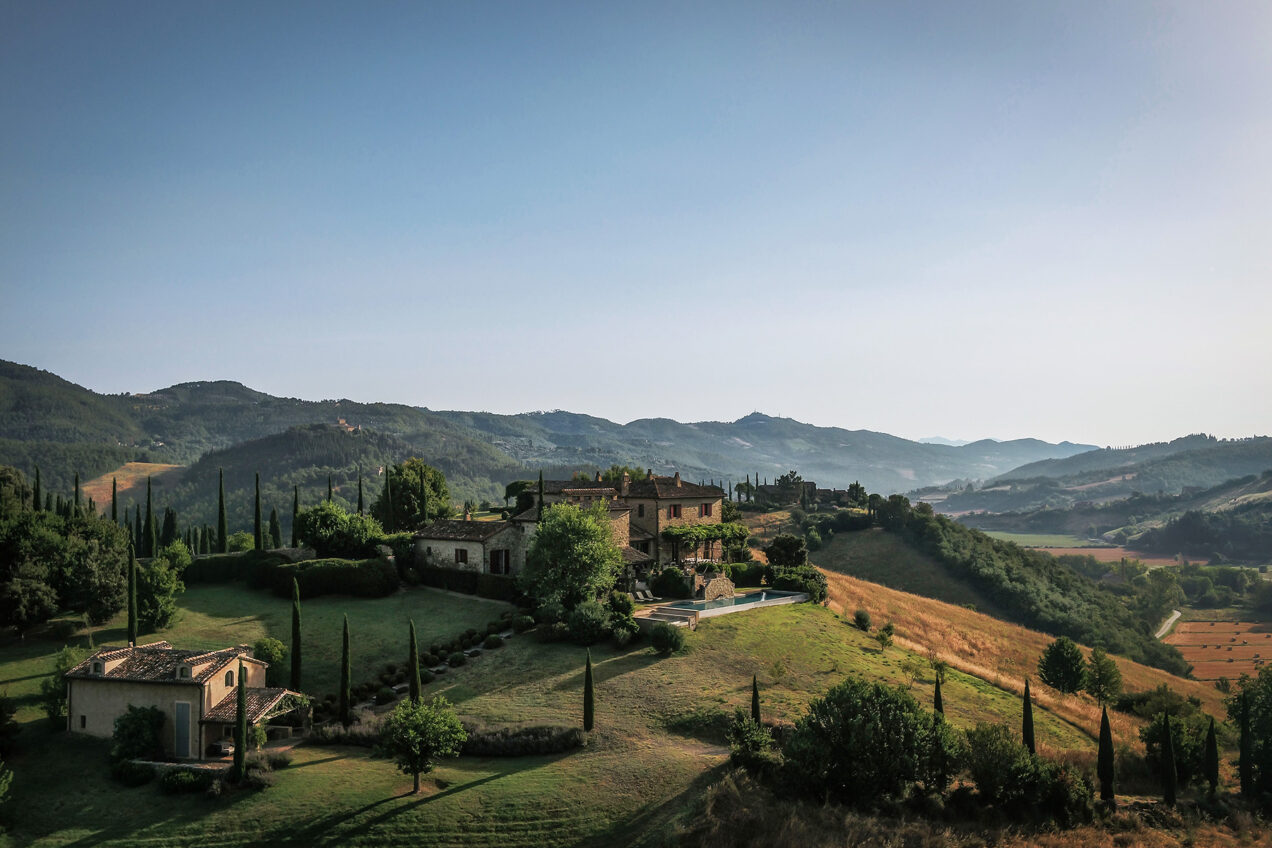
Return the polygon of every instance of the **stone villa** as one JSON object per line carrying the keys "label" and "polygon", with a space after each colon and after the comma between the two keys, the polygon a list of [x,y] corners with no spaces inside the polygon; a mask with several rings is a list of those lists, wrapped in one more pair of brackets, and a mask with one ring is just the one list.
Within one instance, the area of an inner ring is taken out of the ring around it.
{"label": "stone villa", "polygon": [[[618,483],[602,480],[599,472],[594,480],[543,481],[543,504],[570,503],[585,507],[598,502],[606,505],[615,540],[622,552],[625,564],[638,574],[669,564],[674,553],[661,535],[666,528],[675,526],[720,523],[724,492],[720,487],[699,485],[683,481],[678,473],[668,477],[651,474],[645,479],[633,481],[626,473]],[[537,489],[529,492],[536,500],[532,507],[504,521],[443,520],[434,522],[416,533],[415,550],[417,557],[434,566],[466,569],[488,574],[509,575],[517,573],[524,564],[527,549],[537,527],[539,507]]]}

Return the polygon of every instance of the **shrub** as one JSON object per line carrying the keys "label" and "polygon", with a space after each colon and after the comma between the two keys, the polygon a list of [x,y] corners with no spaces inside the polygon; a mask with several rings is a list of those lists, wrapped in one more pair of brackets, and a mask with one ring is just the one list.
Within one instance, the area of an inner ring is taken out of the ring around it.
{"label": "shrub", "polygon": [[466,663],[467,659],[466,655],[460,651],[456,651],[447,656],[447,664],[452,667],[458,667],[463,665]]}
{"label": "shrub", "polygon": [[421,684],[427,684],[432,682],[436,679],[436,675],[429,669],[421,669],[420,676]]}
{"label": "shrub", "polygon": [[611,591],[607,600],[606,605],[611,615],[618,618],[626,618],[631,617],[635,610],[635,604],[631,597],[625,592]]}
{"label": "shrub", "polygon": [[805,565],[791,568],[775,568],[773,572],[772,587],[776,589],[803,592],[809,595],[809,599],[815,603],[823,603],[828,596],[828,585],[825,575],[812,566]]}
{"label": "shrub", "polygon": [[386,685],[378,689],[374,697],[375,704],[380,705],[391,703],[396,700],[396,693]]}
{"label": "shrub", "polygon": [[512,625],[514,632],[519,634],[525,632],[534,626],[535,622],[534,618],[529,615],[520,615],[513,619]]}
{"label": "shrub", "polygon": [[682,628],[665,623],[658,623],[651,630],[651,643],[653,647],[659,654],[668,655],[681,651],[684,646],[685,638]]}
{"label": "shrub", "polygon": [[595,644],[608,635],[609,631],[609,615],[606,609],[599,603],[595,601],[585,601],[577,606],[569,615],[568,619],[570,638],[580,645],[589,646]]}
{"label": "shrub", "polygon": [[691,594],[690,587],[681,570],[673,567],[668,567],[656,575],[651,582],[651,589],[655,595],[665,598],[688,598]]}
{"label": "shrub", "polygon": [[496,649],[502,647],[505,641],[498,635],[492,633],[485,638],[482,643],[482,647],[486,649]]}
{"label": "shrub", "polygon": [[811,703],[807,714],[798,721],[787,742],[784,754],[792,783],[805,789],[811,795],[850,805],[869,806],[881,797],[903,798],[910,787],[926,773],[933,725],[932,716],[904,689],[869,682],[858,676],[851,676]]}
{"label": "shrub", "polygon": [[765,582],[771,582],[772,576],[772,568],[765,563],[753,562],[751,563],[737,563],[732,565],[730,569],[730,577],[737,587],[759,587]]}
{"label": "shrub", "polygon": [[611,631],[615,644],[621,648],[638,639],[640,634],[640,629],[635,619],[629,616],[612,622]]}
{"label": "shrub", "polygon": [[137,759],[161,759],[163,755],[162,732],[166,719],[163,712],[156,707],[138,707],[129,705],[125,713],[115,719],[111,755],[112,760]]}
{"label": "shrub", "polygon": [[864,632],[869,632],[872,624],[872,620],[869,612],[864,609],[857,609],[854,614],[853,623],[858,629]]}
{"label": "shrub", "polygon": [[491,621],[486,628],[486,635],[496,635],[502,632],[506,629],[506,624],[502,621]]}
{"label": "shrub", "polygon": [[364,560],[322,559],[276,566],[261,572],[261,579],[277,596],[291,598],[293,577],[299,585],[302,600],[336,593],[371,598],[387,596],[397,591],[400,584],[396,566],[382,559],[376,558]]}
{"label": "shrub", "polygon": [[273,751],[266,754],[265,760],[269,768],[273,770],[280,770],[291,765],[293,758],[290,751]]}
{"label": "shrub", "polygon": [[430,651],[420,656],[420,662],[422,667],[430,668],[440,664],[440,659],[436,653]]}
{"label": "shrub", "polygon": [[264,728],[259,725],[254,724],[248,726],[248,744],[249,750],[259,750],[263,748],[268,740],[267,734]]}
{"label": "shrub", "polygon": [[158,781],[161,791],[167,794],[174,794],[198,792],[206,791],[212,780],[212,775],[209,773],[176,768],[164,770]]}
{"label": "shrub", "polygon": [[765,726],[753,719],[749,713],[739,707],[735,712],[727,732],[727,738],[730,745],[730,763],[756,773],[765,773],[775,764],[770,752],[773,744],[771,734]]}
{"label": "shrub", "polygon": [[584,732],[578,727],[541,726],[513,729],[503,728],[496,730],[478,730],[466,725],[468,736],[461,753],[470,756],[517,756],[557,754],[580,747],[584,744]]}
{"label": "shrub", "polygon": [[132,787],[143,785],[151,781],[155,776],[155,768],[148,764],[136,762],[132,760],[119,760],[111,764],[111,773],[113,778],[125,786]]}
{"label": "shrub", "polygon": [[1047,760],[1031,754],[1017,740],[1006,726],[981,723],[967,733],[966,765],[984,802],[995,804],[1013,819],[1050,819],[1065,828],[1093,819],[1093,786],[1086,776],[1072,766]]}
{"label": "shrub", "polygon": [[1063,693],[1075,693],[1084,687],[1086,676],[1086,663],[1078,646],[1066,636],[1060,636],[1045,649],[1038,666],[1039,677],[1045,683]]}
{"label": "shrub", "polygon": [[538,606],[535,611],[534,616],[535,620],[540,623],[549,623],[563,621],[566,616],[566,611],[563,605],[556,601],[546,601]]}

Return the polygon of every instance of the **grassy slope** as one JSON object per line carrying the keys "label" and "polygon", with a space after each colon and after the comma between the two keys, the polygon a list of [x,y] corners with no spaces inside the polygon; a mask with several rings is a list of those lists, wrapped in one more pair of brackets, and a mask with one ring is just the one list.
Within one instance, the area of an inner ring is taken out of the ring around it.
{"label": "grassy slope", "polygon": [[984,595],[969,585],[950,576],[941,564],[911,547],[894,535],[877,528],[863,531],[837,534],[820,550],[810,555],[810,561],[824,569],[847,574],[905,592],[941,599],[953,604],[969,605],[992,614],[996,608]]}
{"label": "grassy slope", "polygon": [[[1032,663],[1045,637],[951,606],[832,574],[835,602],[850,610],[865,605],[879,622],[891,618],[899,626],[899,645],[885,651],[828,609],[803,605],[772,608],[707,620],[689,638],[686,654],[660,659],[647,648],[594,647],[598,725],[588,748],[564,757],[449,761],[433,773],[441,782],[425,797],[404,796],[410,780],[360,749],[305,747],[297,751],[297,764],[261,795],[237,794],[218,800],[160,795],[153,786],[127,790],[107,779],[102,744],[48,732],[38,721],[24,731],[23,754],[16,758],[15,838],[23,844],[234,845],[261,843],[380,845],[614,845],[658,833],[713,778],[726,753],[719,737],[719,717],[749,704],[750,676],[758,674],[766,719],[789,722],[849,671],[904,685],[910,682],[901,667],[909,645],[923,658],[930,641],[949,646],[954,665],[943,691],[948,717],[957,727],[988,719],[1017,724],[1020,704],[1011,679],[994,682],[993,656],[1015,656]],[[425,688],[453,700],[463,718],[486,724],[577,723],[581,718],[583,649],[520,637]],[[306,602],[306,626],[333,632],[327,648],[312,647],[308,668],[321,677],[333,673],[339,614],[347,609],[364,649],[385,652],[365,660],[371,666],[397,658],[406,614],[414,614],[424,633],[449,632],[464,619],[478,625],[491,616],[477,601],[417,589],[380,601],[335,600]],[[229,585],[194,589],[184,599],[188,608],[168,638],[180,644],[208,645],[251,640],[287,625],[287,602]],[[1040,745],[1091,755],[1096,722],[1076,698],[1058,699],[1041,692],[1035,714]],[[0,647],[0,676],[11,684],[49,665],[53,644],[32,639]],[[1171,677],[1125,662],[1122,670],[1136,689]],[[924,669],[912,690],[921,703],[930,703],[931,674]],[[1179,688],[1206,696],[1209,709],[1218,693],[1196,684],[1178,683]],[[1127,740],[1136,727],[1124,719],[1115,724],[1116,736]],[[964,654],[992,665],[978,677],[961,669],[978,669]],[[38,678],[19,682],[34,691]]]}
{"label": "grassy slope", "polygon": [[[1023,692],[1023,678],[1031,677],[1035,703],[1092,734],[1098,729],[1100,709],[1089,696],[1062,696],[1037,681],[1036,663],[1052,636],[1011,624],[967,608],[899,591],[833,572],[827,572],[831,595],[831,607],[849,616],[859,607],[869,611],[876,626],[891,620],[897,628],[897,643],[926,656],[933,652],[960,670],[1013,693]],[[1210,684],[1185,680],[1153,668],[1115,657],[1127,690],[1146,690],[1165,683],[1179,693],[1198,697],[1207,713],[1223,718],[1222,695]],[[1109,713],[1115,740],[1140,749],[1137,732],[1141,723],[1123,713]]]}

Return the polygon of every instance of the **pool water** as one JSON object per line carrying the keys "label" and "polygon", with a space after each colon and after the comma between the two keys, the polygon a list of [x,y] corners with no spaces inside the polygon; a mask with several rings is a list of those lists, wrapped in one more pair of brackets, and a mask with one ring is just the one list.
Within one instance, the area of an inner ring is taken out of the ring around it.
{"label": "pool water", "polygon": [[796,592],[775,590],[765,590],[760,592],[740,595],[730,598],[720,598],[710,601],[682,601],[663,605],[674,608],[698,610],[707,610],[739,605],[746,605],[801,594]]}

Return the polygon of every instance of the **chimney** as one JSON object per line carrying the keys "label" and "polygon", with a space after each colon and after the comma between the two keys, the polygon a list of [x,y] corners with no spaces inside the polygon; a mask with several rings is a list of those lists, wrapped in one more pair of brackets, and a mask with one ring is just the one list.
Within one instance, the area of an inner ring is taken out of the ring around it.
{"label": "chimney", "polygon": [[466,505],[463,515],[463,521],[471,521],[471,512]]}
{"label": "chimney", "polygon": [[629,472],[624,471],[621,478],[620,485],[620,496],[625,497],[628,495],[631,479]]}
{"label": "chimney", "polygon": [[680,474],[677,470],[674,475],[674,485],[679,488],[683,485],[681,479]]}
{"label": "chimney", "polygon": [[651,481],[655,478],[652,472],[652,468],[648,469],[647,470],[647,478]]}
{"label": "chimney", "polygon": [[595,478],[595,482],[602,482],[602,475],[599,469],[596,473]]}

